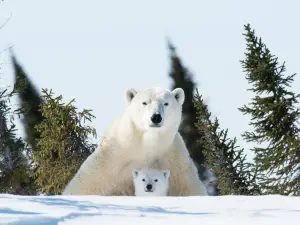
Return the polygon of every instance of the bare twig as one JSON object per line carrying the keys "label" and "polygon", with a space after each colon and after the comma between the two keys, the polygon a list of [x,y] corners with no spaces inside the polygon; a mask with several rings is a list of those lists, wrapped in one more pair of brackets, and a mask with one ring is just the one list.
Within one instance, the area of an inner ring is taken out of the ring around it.
{"label": "bare twig", "polygon": [[[0,30],[6,25],[11,18],[12,17],[12,13],[9,18],[7,18],[5,22],[1,25],[0,26]],[[0,52],[0,56],[5,52],[12,48],[12,46],[10,46],[8,47],[2,51]],[[0,70],[1,68],[4,63],[2,62],[0,62]]]}
{"label": "bare twig", "polygon": [[11,18],[12,17],[12,13],[11,16],[8,18],[6,20],[1,26],[0,24],[0,30],[6,25]]}

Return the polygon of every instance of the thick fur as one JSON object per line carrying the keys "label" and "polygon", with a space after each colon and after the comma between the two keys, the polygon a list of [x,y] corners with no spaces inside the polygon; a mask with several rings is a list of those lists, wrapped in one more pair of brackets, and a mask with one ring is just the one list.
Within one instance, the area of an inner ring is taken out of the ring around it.
{"label": "thick fur", "polygon": [[[137,168],[132,171],[134,187],[135,191],[135,196],[150,196],[148,197],[155,196],[166,196],[168,195],[169,183],[170,170],[158,170],[150,168]],[[149,189],[147,186],[150,185]]]}
{"label": "thick fur", "polygon": [[[151,168],[163,170],[170,169],[171,174],[169,180],[169,196],[186,196],[207,195],[204,185],[199,179],[196,167],[190,157],[185,144],[178,130],[181,121],[182,107],[184,100],[184,93],[182,89],[178,88],[171,91],[160,88],[150,88],[137,92],[133,89],[126,90],[125,95],[125,99],[127,106],[123,114],[118,117],[105,132],[102,142],[92,154],[87,158],[63,192],[64,195],[102,195],[106,196],[121,195],[134,196],[134,188],[132,180],[132,170],[135,168]],[[160,113],[162,120],[158,127],[153,127],[150,117],[156,113]]]}

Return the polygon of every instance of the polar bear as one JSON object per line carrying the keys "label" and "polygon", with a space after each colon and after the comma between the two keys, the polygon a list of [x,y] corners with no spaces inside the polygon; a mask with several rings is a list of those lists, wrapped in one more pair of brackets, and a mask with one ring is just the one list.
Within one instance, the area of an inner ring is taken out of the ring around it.
{"label": "polar bear", "polygon": [[105,132],[101,143],[96,149],[83,163],[77,172],[68,184],[62,194],[65,195],[95,195],[112,196],[121,195],[134,196],[134,188],[132,180],[132,169],[137,168],[151,168],[163,170],[170,169],[171,173],[169,180],[169,196],[191,196],[208,195],[204,185],[199,179],[197,169],[191,158],[184,142],[178,131],[182,115],[182,104],[184,103],[185,95],[183,89],[177,88],[172,91],[161,88],[156,87],[144,89],[138,92],[132,88],[125,90],[125,96],[126,108],[122,114],[112,122]]}
{"label": "polar bear", "polygon": [[158,170],[150,168],[136,168],[132,170],[132,171],[134,187],[135,192],[135,196],[167,196],[168,193],[169,183],[170,170]]}

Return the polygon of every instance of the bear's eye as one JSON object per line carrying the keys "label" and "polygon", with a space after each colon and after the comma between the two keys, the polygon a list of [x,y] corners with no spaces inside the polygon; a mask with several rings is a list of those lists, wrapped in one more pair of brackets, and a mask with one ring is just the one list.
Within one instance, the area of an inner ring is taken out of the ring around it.
{"label": "bear's eye", "polygon": [[158,182],[158,179],[153,180],[156,182]]}
{"label": "bear's eye", "polygon": [[163,105],[167,106],[170,104],[166,103]]}
{"label": "bear's eye", "polygon": [[143,182],[145,182],[145,179],[142,179]]}
{"label": "bear's eye", "polygon": [[145,102],[141,103],[144,105],[147,105],[147,103]]}

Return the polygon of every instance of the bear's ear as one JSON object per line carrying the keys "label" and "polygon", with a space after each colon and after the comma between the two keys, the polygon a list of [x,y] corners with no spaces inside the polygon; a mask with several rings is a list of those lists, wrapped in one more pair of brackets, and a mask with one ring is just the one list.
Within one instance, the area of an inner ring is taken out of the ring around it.
{"label": "bear's ear", "polygon": [[172,92],[175,98],[178,102],[181,106],[184,102],[185,98],[185,94],[182,88],[177,88],[172,91]]}
{"label": "bear's ear", "polygon": [[135,179],[137,177],[140,170],[140,168],[134,168],[136,169],[132,169],[132,174]]}
{"label": "bear's ear", "polygon": [[163,173],[165,178],[168,179],[169,179],[170,174],[170,170],[164,170]]}
{"label": "bear's ear", "polygon": [[136,90],[132,88],[128,88],[127,90],[126,88],[125,95],[125,102],[128,106],[132,100],[137,93],[137,92]]}

